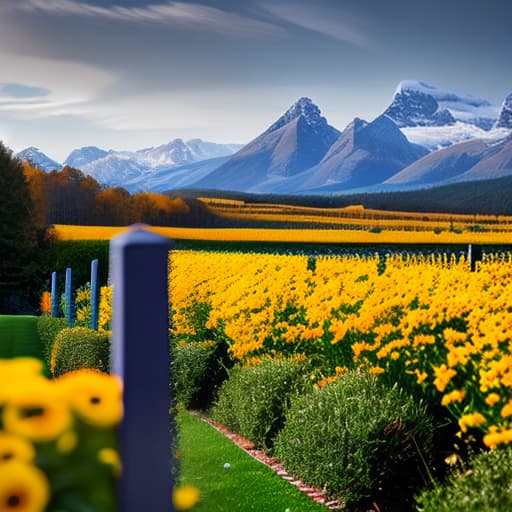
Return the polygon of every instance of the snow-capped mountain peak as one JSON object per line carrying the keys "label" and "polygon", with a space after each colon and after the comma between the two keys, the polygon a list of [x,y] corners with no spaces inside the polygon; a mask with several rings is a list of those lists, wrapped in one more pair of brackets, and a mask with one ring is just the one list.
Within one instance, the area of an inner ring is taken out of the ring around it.
{"label": "snow-capped mountain peak", "polygon": [[317,127],[321,128],[327,125],[327,121],[325,117],[322,116],[319,108],[309,97],[301,97],[275,122],[263,133],[268,134],[286,125],[292,121],[302,116],[308,125],[315,128]]}
{"label": "snow-capped mountain peak", "polygon": [[49,173],[52,170],[61,168],[61,164],[52,159],[45,154],[38,148],[32,146],[25,149],[19,152],[15,155],[18,160],[22,161],[26,161],[35,167],[39,168]]}
{"label": "snow-capped mountain peak", "polygon": [[491,129],[498,115],[498,108],[486,99],[467,93],[458,93],[446,88],[442,88],[425,81],[404,80],[399,83],[395,91],[392,104],[386,111],[401,127],[428,126],[444,126],[452,124],[458,121],[473,125],[485,130]]}
{"label": "snow-capped mountain peak", "polygon": [[501,128],[512,129],[512,92],[505,99],[501,107],[499,116],[496,123],[495,128]]}
{"label": "snow-capped mountain peak", "polygon": [[86,146],[72,151],[65,160],[64,164],[75,168],[80,169],[89,163],[104,157],[108,155],[109,152],[99,148],[95,146]]}

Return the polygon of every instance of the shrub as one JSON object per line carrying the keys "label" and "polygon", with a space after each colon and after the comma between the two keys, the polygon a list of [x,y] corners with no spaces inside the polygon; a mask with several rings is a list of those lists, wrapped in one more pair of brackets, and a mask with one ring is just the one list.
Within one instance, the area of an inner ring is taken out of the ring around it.
{"label": "shrub", "polygon": [[232,365],[227,353],[228,346],[224,340],[216,342],[189,342],[178,345],[173,348],[171,365],[172,369],[172,381],[175,400],[183,404],[186,408],[202,410],[208,409],[214,400],[218,389],[221,384],[227,377],[227,368]]}
{"label": "shrub", "polygon": [[421,493],[417,499],[418,510],[424,512],[500,512],[512,510],[512,447],[507,446],[474,456],[469,462],[470,470],[457,470],[452,473],[445,485],[438,485]]}
{"label": "shrub", "polygon": [[415,402],[396,388],[386,388],[377,376],[364,373],[348,373],[335,382],[305,395],[294,399],[283,429],[277,438],[275,448],[277,454],[284,462],[289,471],[308,483],[325,489],[329,495],[341,499],[348,504],[363,503],[365,499],[397,500],[404,501],[405,495],[412,496],[412,491],[421,481],[419,469],[421,458],[428,459],[430,451],[433,423],[424,406]]}
{"label": "shrub", "polygon": [[67,327],[67,322],[65,318],[56,318],[46,315],[38,317],[37,324],[37,328],[42,348],[43,356],[46,363],[49,368],[53,343],[58,333]]}
{"label": "shrub", "polygon": [[54,341],[51,355],[50,368],[53,375],[58,376],[64,373],[82,368],[90,368],[99,370],[105,372],[109,372],[110,348],[110,344],[108,336],[84,327],[73,327],[64,329],[58,333]]}
{"label": "shrub", "polygon": [[284,424],[285,412],[289,406],[292,396],[306,389],[309,382],[306,364],[282,360],[275,360],[265,359],[260,365],[249,367],[235,367],[229,373],[229,377],[220,388],[218,400],[212,411],[212,417],[227,426],[234,431],[255,442],[258,447],[268,450],[272,448],[275,437]]}

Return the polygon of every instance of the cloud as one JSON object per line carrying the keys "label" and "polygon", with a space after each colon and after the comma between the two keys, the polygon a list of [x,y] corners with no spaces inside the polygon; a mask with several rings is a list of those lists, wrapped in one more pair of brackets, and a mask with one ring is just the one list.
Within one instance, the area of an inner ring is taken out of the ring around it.
{"label": "cloud", "polygon": [[0,83],[0,111],[14,117],[26,118],[35,117],[50,117],[60,115],[81,115],[87,111],[89,104],[95,100],[109,86],[116,81],[115,75],[97,68],[78,63],[22,56],[7,55],[0,53],[0,69],[8,69],[11,82],[7,83]]}
{"label": "cloud", "polygon": [[368,25],[368,20],[363,17],[345,9],[340,9],[339,6],[329,6],[318,2],[308,6],[295,3],[281,4],[274,3],[265,5],[265,10],[271,14],[284,21],[336,39],[355,46],[366,48],[374,45],[373,39],[370,35],[370,28]]}
{"label": "cloud", "polygon": [[168,1],[161,3],[150,4],[143,7],[126,7],[118,5],[103,7],[76,0],[25,0],[1,7],[21,11],[37,13],[45,13],[58,15],[95,17],[124,22],[180,25],[238,36],[255,37],[263,35],[268,36],[282,36],[286,34],[285,30],[273,24],[217,8],[193,3],[175,2]]}

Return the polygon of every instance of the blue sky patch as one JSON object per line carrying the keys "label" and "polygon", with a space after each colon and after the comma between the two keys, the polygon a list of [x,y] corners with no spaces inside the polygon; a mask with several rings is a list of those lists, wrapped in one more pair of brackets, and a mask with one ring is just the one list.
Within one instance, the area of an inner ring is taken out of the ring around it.
{"label": "blue sky patch", "polygon": [[24,98],[36,97],[45,96],[49,95],[51,91],[48,89],[35,86],[31,86],[22,84],[10,83],[4,83],[0,85],[0,93],[13,97]]}

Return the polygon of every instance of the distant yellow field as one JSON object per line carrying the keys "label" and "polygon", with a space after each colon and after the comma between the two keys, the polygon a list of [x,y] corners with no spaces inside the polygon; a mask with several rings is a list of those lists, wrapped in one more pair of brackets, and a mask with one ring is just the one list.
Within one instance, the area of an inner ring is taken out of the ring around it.
{"label": "distant yellow field", "polygon": [[[214,241],[269,242],[341,243],[395,244],[474,244],[491,245],[512,244],[512,232],[496,232],[492,231],[480,232],[463,231],[459,233],[450,231],[442,231],[438,233],[431,231],[408,231],[401,229],[384,229],[378,233],[367,230],[337,229],[266,229],[244,228],[191,228],[169,227],[147,227],[152,231],[173,239]],[[63,225],[55,225],[55,231],[59,240],[108,240],[127,229],[126,227],[80,226]]]}

